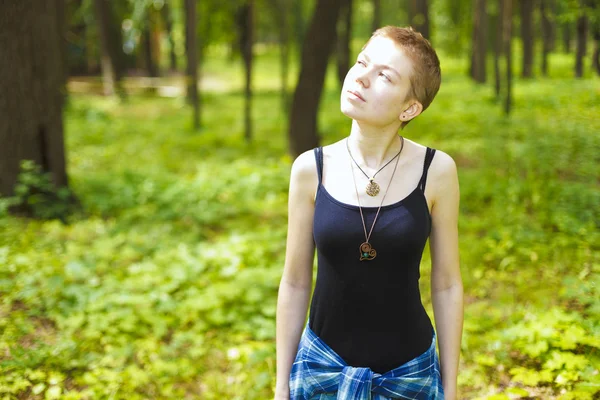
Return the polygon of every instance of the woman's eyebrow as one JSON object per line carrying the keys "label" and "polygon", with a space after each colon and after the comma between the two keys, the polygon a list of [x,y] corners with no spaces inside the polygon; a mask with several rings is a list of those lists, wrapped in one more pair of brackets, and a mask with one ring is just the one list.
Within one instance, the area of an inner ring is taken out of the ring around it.
{"label": "woman's eyebrow", "polygon": [[[385,69],[389,70],[393,72],[400,78],[401,78],[401,74],[396,70],[390,66],[383,64],[384,65],[378,64],[375,65],[378,66],[384,69]],[[367,54],[363,52],[359,53],[359,55],[362,55],[368,62],[372,62],[371,61]]]}

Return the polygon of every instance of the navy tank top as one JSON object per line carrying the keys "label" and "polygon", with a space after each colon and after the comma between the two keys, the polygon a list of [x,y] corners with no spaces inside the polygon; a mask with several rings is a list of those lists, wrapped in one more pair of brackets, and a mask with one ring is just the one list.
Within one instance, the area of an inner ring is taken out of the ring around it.
{"label": "navy tank top", "polygon": [[[431,231],[431,217],[424,193],[428,169],[436,150],[427,147],[422,176],[416,188],[405,198],[395,203],[382,206],[377,222],[369,241],[378,252],[374,260],[360,261],[359,245],[365,241],[364,232],[358,206],[340,202],[329,194],[322,184],[323,164],[322,147],[314,148],[319,182],[315,201],[313,236],[317,252],[318,268],[316,282],[309,313],[309,327],[349,365],[356,367],[369,367],[372,371],[383,374],[422,354],[429,348],[433,335],[432,323],[422,304],[419,287],[420,263],[425,245]],[[367,231],[372,224],[378,207],[362,207]]]}

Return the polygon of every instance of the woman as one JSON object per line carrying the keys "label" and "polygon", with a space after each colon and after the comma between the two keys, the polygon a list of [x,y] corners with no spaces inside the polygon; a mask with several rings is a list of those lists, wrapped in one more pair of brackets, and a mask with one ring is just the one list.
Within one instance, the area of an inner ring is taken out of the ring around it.
{"label": "woman", "polygon": [[[455,162],[447,153],[421,145],[397,133],[429,106],[438,91],[441,79],[438,57],[428,41],[412,29],[387,26],[376,31],[364,47],[345,79],[341,95],[341,111],[353,120],[349,137],[330,145],[303,153],[293,163],[290,180],[287,249],[277,308],[277,370],[276,399],[457,399],[457,376],[463,320],[463,288],[459,270],[458,231],[459,186]],[[419,290],[419,266],[426,240],[429,238],[432,263],[431,289],[436,331],[422,305]],[[318,255],[318,272],[308,320],[304,327],[311,292],[314,249]],[[436,351],[436,337],[440,352],[439,360]]]}

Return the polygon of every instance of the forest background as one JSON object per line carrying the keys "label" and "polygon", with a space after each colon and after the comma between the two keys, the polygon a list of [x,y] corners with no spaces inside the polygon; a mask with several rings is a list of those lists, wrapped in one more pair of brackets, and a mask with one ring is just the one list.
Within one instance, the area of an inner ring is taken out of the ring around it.
{"label": "forest background", "polygon": [[[461,267],[465,291],[465,319],[459,376],[460,399],[599,399],[600,393],[600,3],[596,0],[37,0],[36,2],[0,1],[0,334],[0,399],[270,399],[275,385],[275,310],[285,251],[290,163],[303,151],[341,139],[349,133],[350,121],[339,112],[340,81],[375,28],[386,24],[412,26],[430,40],[441,58],[442,87],[431,107],[402,132],[408,138],[449,153],[457,163],[461,190],[459,230]],[[429,289],[430,256],[426,247],[422,264],[422,295],[432,317]]]}

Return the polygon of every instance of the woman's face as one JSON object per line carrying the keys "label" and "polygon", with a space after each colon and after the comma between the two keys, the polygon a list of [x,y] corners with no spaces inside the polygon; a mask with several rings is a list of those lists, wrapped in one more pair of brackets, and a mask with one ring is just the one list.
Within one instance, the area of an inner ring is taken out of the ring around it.
{"label": "woman's face", "polygon": [[344,81],[341,97],[341,111],[350,118],[377,126],[384,126],[401,122],[399,118],[402,113],[410,104],[405,100],[410,90],[411,86],[409,78],[413,71],[412,62],[405,54],[403,50],[388,38],[379,36],[373,38],[358,56],[356,62],[349,70]]}

